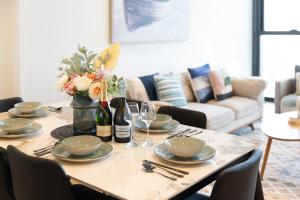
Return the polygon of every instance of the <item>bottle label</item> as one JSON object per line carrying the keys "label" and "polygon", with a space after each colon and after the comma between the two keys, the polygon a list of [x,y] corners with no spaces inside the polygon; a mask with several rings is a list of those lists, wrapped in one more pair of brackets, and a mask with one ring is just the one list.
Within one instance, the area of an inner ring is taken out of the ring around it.
{"label": "bottle label", "polygon": [[101,137],[105,137],[113,135],[112,134],[112,127],[111,125],[107,126],[101,126],[97,125],[97,136]]}
{"label": "bottle label", "polygon": [[115,129],[116,137],[121,138],[125,138],[130,137],[130,125],[121,126],[117,125],[115,125]]}

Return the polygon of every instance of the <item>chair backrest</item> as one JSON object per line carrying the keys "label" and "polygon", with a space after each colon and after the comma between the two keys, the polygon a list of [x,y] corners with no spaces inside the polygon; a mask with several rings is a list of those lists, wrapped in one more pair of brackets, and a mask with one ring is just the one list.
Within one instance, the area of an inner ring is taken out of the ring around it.
{"label": "chair backrest", "polygon": [[11,172],[14,191],[15,197],[18,200],[61,200],[73,200],[70,183],[61,167],[55,162],[50,160],[29,156],[25,154],[20,151],[15,147],[10,145],[7,149],[8,151],[8,156]]}
{"label": "chair backrest", "polygon": [[166,114],[172,116],[172,118],[178,121],[182,124],[196,127],[201,128],[206,128],[206,125],[207,119],[205,114],[201,112],[187,109],[180,108],[172,106],[164,106],[159,108],[158,113],[162,114]]}
{"label": "chair backrest", "polygon": [[23,102],[23,99],[19,97],[11,97],[13,98],[1,99],[0,102],[0,112],[6,112],[10,109],[14,107],[14,104],[18,103]]}
{"label": "chair backrest", "polygon": [[256,196],[258,191],[261,192],[257,187],[261,187],[261,185],[257,183],[259,175],[258,172],[259,168],[259,164],[262,152],[259,150],[255,150],[252,154],[249,159],[232,167],[223,170],[217,178],[216,182],[211,193],[210,200],[223,200],[227,199],[234,200],[253,200],[257,198]]}
{"label": "chair backrest", "polygon": [[0,147],[0,194],[1,200],[14,200],[13,186],[12,183],[11,176],[8,159],[6,149],[4,149]]}

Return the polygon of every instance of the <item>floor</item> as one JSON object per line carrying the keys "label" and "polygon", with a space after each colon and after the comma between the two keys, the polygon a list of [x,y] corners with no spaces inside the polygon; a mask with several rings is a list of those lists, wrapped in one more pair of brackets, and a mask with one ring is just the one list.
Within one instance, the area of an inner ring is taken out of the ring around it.
{"label": "floor", "polygon": [[[300,146],[299,142],[284,142],[276,140],[273,140],[272,146],[270,152],[269,157],[266,168],[264,178],[262,182],[264,194],[266,200],[300,200]],[[264,153],[267,137],[259,130],[261,121],[255,122],[255,129],[253,132],[250,127],[245,127],[241,129],[234,132],[233,134],[239,135],[246,138],[250,140],[254,140],[262,142],[261,148]],[[264,114],[264,118],[268,118],[275,114],[274,109],[274,103],[265,103]],[[213,186],[211,185],[203,189],[204,192],[209,192]],[[277,126],[281,126],[278,123]]]}

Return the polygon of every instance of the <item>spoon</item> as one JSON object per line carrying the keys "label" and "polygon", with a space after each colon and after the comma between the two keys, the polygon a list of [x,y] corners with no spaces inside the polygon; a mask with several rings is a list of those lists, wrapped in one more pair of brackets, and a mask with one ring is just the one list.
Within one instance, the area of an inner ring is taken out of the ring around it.
{"label": "spoon", "polygon": [[56,107],[48,106],[49,110],[53,112],[60,112],[61,111],[63,107]]}
{"label": "spoon", "polygon": [[180,178],[183,178],[184,176],[180,174],[178,174],[169,170],[165,169],[161,167],[152,165],[149,163],[144,162],[145,166],[146,165],[153,170],[157,168],[161,169],[167,172],[168,172],[168,173]]}
{"label": "spoon", "polygon": [[169,176],[168,176],[157,171],[154,171],[152,167],[147,164],[144,163],[142,164],[146,172],[150,173],[154,173],[154,172],[159,174],[166,178],[167,178],[171,180],[176,181],[177,179],[173,177]]}

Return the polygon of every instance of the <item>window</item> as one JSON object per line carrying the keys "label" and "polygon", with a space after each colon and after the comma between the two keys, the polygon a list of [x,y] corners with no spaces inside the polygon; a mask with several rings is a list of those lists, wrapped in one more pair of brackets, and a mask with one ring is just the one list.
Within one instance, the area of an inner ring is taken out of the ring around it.
{"label": "window", "polygon": [[275,92],[275,81],[295,76],[294,75],[294,65],[300,65],[300,11],[299,13],[300,4],[300,0],[253,0],[253,50],[252,61],[253,75],[259,75],[269,82],[265,92],[265,97],[274,98]]}

